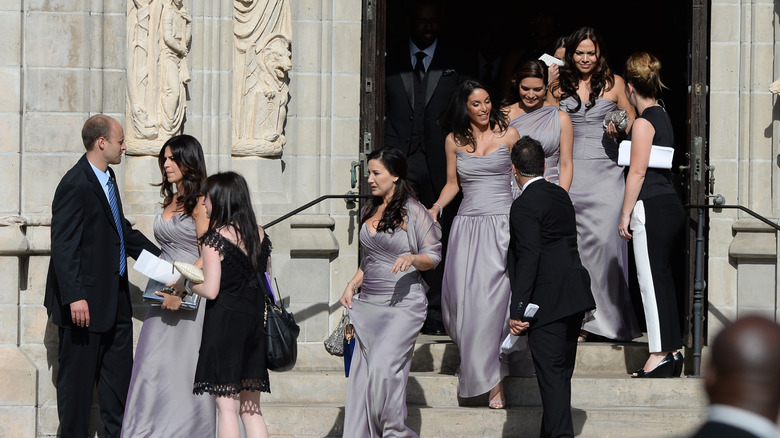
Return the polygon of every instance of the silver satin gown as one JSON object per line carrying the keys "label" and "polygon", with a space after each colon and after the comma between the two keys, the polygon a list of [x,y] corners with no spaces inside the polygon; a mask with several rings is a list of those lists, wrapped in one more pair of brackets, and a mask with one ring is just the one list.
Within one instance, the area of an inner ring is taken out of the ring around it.
{"label": "silver satin gown", "polygon": [[[617,165],[618,143],[606,135],[602,122],[606,113],[617,109],[617,103],[599,97],[592,108],[587,109],[584,101],[577,113],[569,112],[574,130],[573,158],[574,168],[572,185],[569,194],[575,209],[578,234],[578,246],[582,262],[589,272],[591,279],[591,288],[596,304],[596,310],[583,326],[586,331],[612,339],[628,341],[641,335],[629,293],[627,281],[627,244],[617,233],[625,188],[623,168]],[[576,108],[576,99],[569,97],[561,101],[561,109]]]}
{"label": "silver satin gown", "polygon": [[391,268],[399,256],[407,254],[427,254],[436,266],[441,259],[440,237],[432,219],[423,206],[411,199],[407,204],[407,232],[400,228],[393,233],[381,232],[372,235],[365,224],[360,228],[360,239],[364,252],[361,268],[364,274],[361,292],[353,298],[353,308],[348,312],[355,329],[357,342],[352,359],[345,406],[344,438],[417,437],[416,433],[407,427],[406,388],[414,345],[427,313],[427,301],[420,271],[412,267],[405,272],[391,273]]}
{"label": "silver satin gown", "polygon": [[[168,438],[173,437],[189,438],[214,435],[216,428],[216,416],[214,397],[193,396],[192,389],[200,344],[205,306],[204,299],[196,310],[165,311],[159,306],[150,306],[139,336],[122,427],[122,438],[152,437]],[[195,262],[199,258],[195,220],[191,217],[180,214],[165,222],[159,214],[153,225],[155,237],[162,250],[161,259],[169,261]],[[159,290],[163,285],[150,279],[146,290]]]}
{"label": "silver satin gown", "polygon": [[501,343],[508,333],[508,320],[511,291],[506,268],[509,239],[509,212],[513,199],[510,149],[502,144],[495,152],[484,156],[476,156],[457,151],[457,169],[463,194],[463,200],[451,227],[442,288],[442,307],[443,321],[448,333],[459,348],[461,361],[458,373],[458,394],[462,397],[473,397],[486,393],[508,374],[507,364],[501,360]]}
{"label": "silver satin gown", "polygon": [[560,115],[558,114],[560,110],[557,106],[544,106],[533,111],[521,114],[511,120],[508,124],[516,129],[521,137],[527,135],[541,143],[544,151],[546,166],[544,176],[548,181],[559,184],[560,135],[561,131]]}

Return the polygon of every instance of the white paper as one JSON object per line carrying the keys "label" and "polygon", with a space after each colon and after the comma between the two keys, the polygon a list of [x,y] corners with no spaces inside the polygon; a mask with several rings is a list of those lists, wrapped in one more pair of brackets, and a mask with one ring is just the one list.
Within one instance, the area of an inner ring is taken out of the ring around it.
{"label": "white paper", "polygon": [[165,285],[169,284],[179,279],[180,275],[174,268],[172,264],[155,256],[144,249],[133,266],[134,269],[146,276]]}
{"label": "white paper", "polygon": [[[501,350],[503,354],[508,354],[518,349],[516,346],[519,336],[510,333],[504,340],[501,345]],[[526,307],[524,314],[524,318],[529,318],[533,317],[538,310],[539,306],[530,302]]]}
{"label": "white paper", "polygon": [[552,64],[556,64],[559,66],[563,66],[565,62],[557,58],[546,53],[542,54],[538,59],[544,62],[548,67],[552,65]]}

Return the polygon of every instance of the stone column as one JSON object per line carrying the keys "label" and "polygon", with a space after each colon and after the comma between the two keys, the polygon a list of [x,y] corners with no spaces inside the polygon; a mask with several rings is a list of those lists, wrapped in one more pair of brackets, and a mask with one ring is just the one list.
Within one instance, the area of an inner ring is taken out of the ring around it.
{"label": "stone column", "polygon": [[[779,25],[773,1],[749,1],[713,0],[711,6],[711,37],[710,128],[708,149],[710,162],[715,168],[714,192],[724,195],[728,204],[743,205],[777,222],[780,206],[777,190],[772,190],[779,176],[776,157],[780,150],[777,144],[780,137],[777,100],[769,90],[769,86],[780,74],[775,37]],[[716,334],[722,326],[744,312],[742,305],[747,298],[742,287],[759,284],[770,287],[773,297],[777,292],[776,274],[765,263],[776,265],[778,261],[761,252],[764,245],[752,246],[745,243],[759,236],[774,241],[765,231],[744,224],[743,220],[752,220],[748,214],[736,210],[710,211],[708,286],[709,302],[708,327],[710,336]]]}

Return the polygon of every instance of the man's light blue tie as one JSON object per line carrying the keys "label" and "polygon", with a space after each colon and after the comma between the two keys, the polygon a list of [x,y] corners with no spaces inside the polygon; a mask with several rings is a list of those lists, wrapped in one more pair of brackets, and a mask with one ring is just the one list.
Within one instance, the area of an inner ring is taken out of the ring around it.
{"label": "man's light blue tie", "polygon": [[115,186],[112,178],[110,178],[107,183],[108,187],[108,194],[109,202],[114,221],[118,231],[120,239],[120,249],[119,272],[120,275],[124,275],[126,270],[126,259],[123,228],[120,217],[118,205],[115,192]]}

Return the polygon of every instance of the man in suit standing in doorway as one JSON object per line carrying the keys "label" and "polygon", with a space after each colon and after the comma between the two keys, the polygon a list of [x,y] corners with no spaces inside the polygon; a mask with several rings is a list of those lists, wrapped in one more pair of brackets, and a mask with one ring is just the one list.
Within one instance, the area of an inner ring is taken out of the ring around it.
{"label": "man in suit standing in doorway", "polygon": [[[510,212],[510,242],[508,254],[508,269],[512,292],[509,324],[511,333],[518,335],[526,331],[542,400],[543,414],[540,437],[574,437],[571,411],[571,380],[575,364],[577,340],[585,312],[595,308],[595,302],[591,293],[589,273],[581,264],[577,246],[577,234],[574,209],[566,190],[543,179],[545,160],[541,143],[525,135],[514,146],[511,155],[515,177],[523,192],[512,204]],[[524,315],[529,303],[537,304],[539,308],[534,317],[525,320]]]}
{"label": "man in suit standing in doorway", "polygon": [[[438,119],[448,103],[451,92],[465,78],[460,57],[438,39],[441,15],[439,2],[430,0],[412,0],[406,15],[411,37],[402,44],[389,50],[386,61],[385,146],[395,147],[406,154],[409,167],[409,179],[422,204],[431,209],[446,182],[446,161],[444,142],[447,133],[439,127]],[[424,272],[423,277],[428,285],[428,316],[422,330],[425,334],[446,335],[441,317],[441,287],[444,263],[440,263],[436,269]],[[446,252],[449,228],[458,208],[460,196],[438,217],[442,227],[443,256]]]}
{"label": "man in suit standing in doorway", "polygon": [[158,256],[160,250],[139,231],[133,229],[122,213],[122,205],[111,164],[120,164],[125,147],[123,128],[115,119],[102,115],[95,115],[87,120],[82,129],[82,138],[86,152],[61,180],[56,190],[52,205],[51,242],[51,256],[44,303],[53,323],[59,327],[59,368],[56,381],[60,436],[80,438],[87,436],[93,387],[97,384],[101,418],[106,430],[106,437],[119,437],[132,367],[132,344],[133,340],[131,300],[128,289],[127,254],[136,259],[144,248]]}

